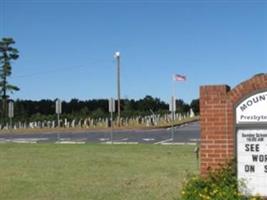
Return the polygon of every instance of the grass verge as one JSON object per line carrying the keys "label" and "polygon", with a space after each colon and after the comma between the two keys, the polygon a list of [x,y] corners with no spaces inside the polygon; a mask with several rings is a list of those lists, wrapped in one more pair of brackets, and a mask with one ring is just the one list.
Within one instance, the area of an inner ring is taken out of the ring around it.
{"label": "grass verge", "polygon": [[11,200],[54,200],[63,200],[73,199],[78,200],[82,199],[87,200],[169,200],[178,198],[181,183],[187,171],[198,173],[197,164],[193,150],[194,146],[187,145],[173,146],[149,145],[99,145],[101,144],[75,145],[37,144],[0,144],[0,199]]}

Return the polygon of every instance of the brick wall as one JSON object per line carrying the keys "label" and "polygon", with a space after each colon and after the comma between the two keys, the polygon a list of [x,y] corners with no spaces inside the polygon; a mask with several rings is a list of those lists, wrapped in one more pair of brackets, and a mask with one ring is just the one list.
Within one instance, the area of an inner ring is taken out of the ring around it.
{"label": "brick wall", "polygon": [[200,86],[200,115],[201,135],[200,158],[200,166],[201,174],[205,174],[209,168],[215,169],[221,164],[234,157],[235,147],[235,121],[234,117],[235,113],[235,106],[240,100],[246,96],[259,90],[267,89],[267,74],[260,74],[256,75],[250,79],[241,83],[233,89],[231,90],[229,86],[225,85],[220,85]]}

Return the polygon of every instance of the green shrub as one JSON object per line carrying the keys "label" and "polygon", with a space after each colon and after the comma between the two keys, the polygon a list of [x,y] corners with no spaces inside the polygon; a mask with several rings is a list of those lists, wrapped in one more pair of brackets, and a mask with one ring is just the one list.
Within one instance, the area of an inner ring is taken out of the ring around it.
{"label": "green shrub", "polygon": [[263,198],[257,197],[245,197],[241,195],[238,191],[238,184],[245,189],[246,185],[236,179],[237,177],[235,172],[235,168],[232,164],[228,164],[225,166],[221,166],[218,170],[210,171],[206,177],[198,176],[190,176],[184,183],[181,193],[181,200],[260,200]]}

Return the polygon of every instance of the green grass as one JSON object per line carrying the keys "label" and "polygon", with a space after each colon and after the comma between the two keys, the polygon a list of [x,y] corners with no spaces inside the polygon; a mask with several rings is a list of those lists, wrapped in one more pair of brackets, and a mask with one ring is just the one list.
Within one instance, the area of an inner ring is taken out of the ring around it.
{"label": "green grass", "polygon": [[143,145],[103,145],[97,144],[77,145],[35,144],[0,144],[0,199],[7,200],[13,199],[18,200],[22,199],[29,200],[77,200],[81,199],[88,200],[168,200],[176,199],[179,195],[180,186],[187,171],[197,173],[197,163],[193,150],[194,146],[185,145],[179,146]]}

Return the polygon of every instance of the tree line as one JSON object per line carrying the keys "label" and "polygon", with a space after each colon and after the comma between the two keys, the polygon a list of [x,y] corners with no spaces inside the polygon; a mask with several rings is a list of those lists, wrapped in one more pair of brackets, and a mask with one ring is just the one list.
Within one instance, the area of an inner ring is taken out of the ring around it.
{"label": "tree line", "polygon": [[[52,120],[56,119],[55,109],[56,109],[55,100],[46,99],[40,100],[24,100],[18,99],[14,101],[14,121],[33,121]],[[62,101],[62,118],[72,119],[77,118],[91,117],[92,118],[109,117],[108,103],[108,99],[100,99],[86,100],[72,99],[69,101]],[[137,100],[131,99],[121,99],[121,116],[124,117],[142,116],[156,114],[164,114],[169,112],[169,105],[165,102],[157,98],[148,95],[141,99]],[[175,101],[176,103],[177,112],[182,113],[187,113],[192,109],[197,115],[199,112],[199,106],[198,99],[193,100],[190,104],[185,103],[183,100],[179,99]],[[1,100],[1,105],[3,102]]]}

